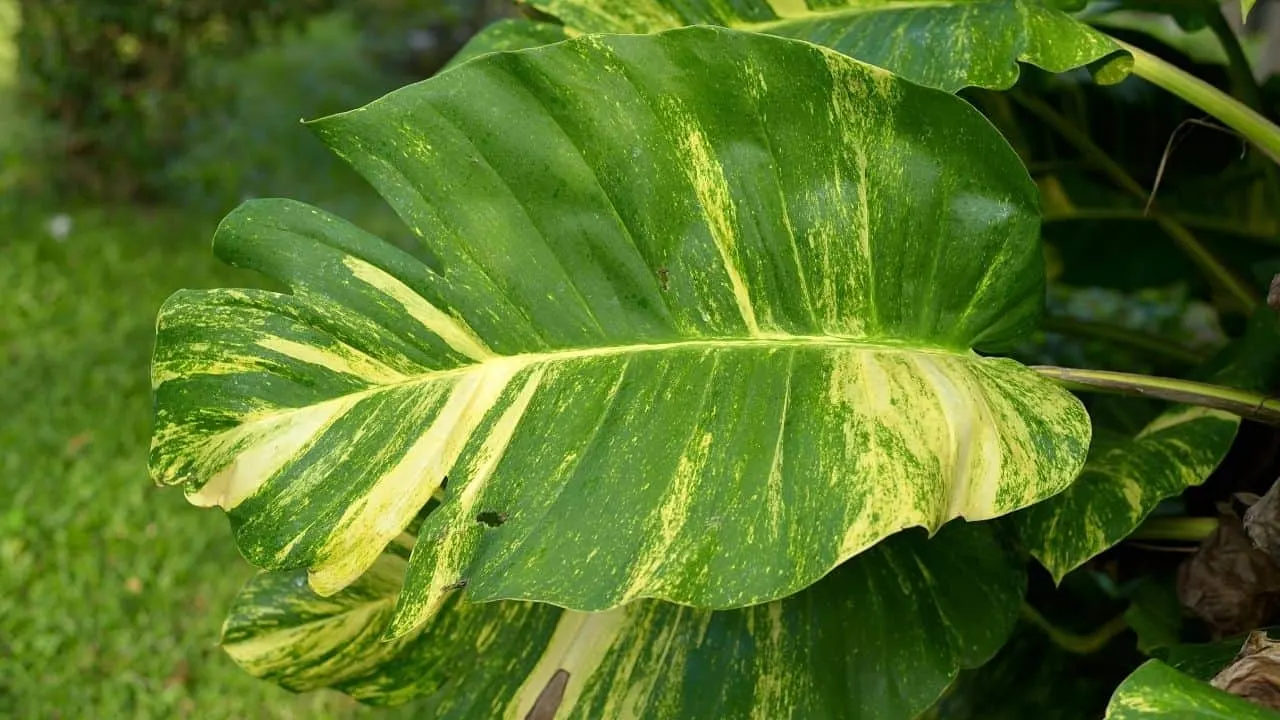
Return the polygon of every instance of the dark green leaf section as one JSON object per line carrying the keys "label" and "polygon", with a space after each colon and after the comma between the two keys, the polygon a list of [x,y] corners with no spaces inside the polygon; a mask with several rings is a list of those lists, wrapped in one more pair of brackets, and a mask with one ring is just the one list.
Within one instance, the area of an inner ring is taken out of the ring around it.
{"label": "dark green leaf section", "polygon": [[507,18],[497,21],[484,28],[466,43],[441,71],[446,70],[473,58],[493,52],[512,51],[542,46],[564,40],[567,36],[562,26],[549,23]]}
{"label": "dark green leaf section", "polygon": [[1119,686],[1108,707],[1105,720],[1277,720],[1279,714],[1212,687],[1207,683],[1188,676],[1157,660],[1151,660],[1144,664]]}
{"label": "dark green leaf section", "polygon": [[1054,4],[1031,0],[654,0],[527,0],[528,4],[562,20],[571,31],[583,33],[647,33],[688,25],[718,25],[809,41],[890,70],[915,82],[952,92],[968,86],[1005,89],[1017,82],[1019,60],[1056,73],[1081,67],[1121,51],[1112,40],[1067,15]]}
{"label": "dark green leaf section", "polygon": [[541,699],[545,711],[559,692],[559,718],[670,717],[713,720],[744,717],[867,718],[907,720],[932,703],[961,668],[978,666],[994,654],[1012,631],[1025,582],[1021,569],[984,526],[952,523],[931,540],[920,530],[896,535],[795,597],[747,609],[713,612],[646,600],[604,613],[584,614],[526,602],[469,603],[461,588],[428,626],[387,644],[378,639],[389,620],[403,560],[385,554],[365,577],[329,599],[311,593],[301,572],[263,573],[245,587],[224,630],[224,647],[249,672],[297,691],[334,687],[370,704],[396,704],[421,696],[425,715],[444,718],[552,717],[528,714]]}
{"label": "dark green leaf section", "polygon": [[[1240,654],[1246,642],[1248,634],[1205,643],[1186,643],[1166,648],[1157,654],[1159,658],[1172,667],[1195,678],[1207,681],[1211,679],[1225,668]],[[1257,629],[1267,633],[1270,640],[1280,637],[1280,626]]]}
{"label": "dark green leaf section", "polygon": [[918,720],[1083,720],[1101,717],[1110,696],[1126,673],[1122,668],[1117,676],[1113,665],[1100,667],[1094,662],[1097,657],[1070,653],[1053,644],[1041,629],[1026,623],[1019,625],[1008,641],[990,661],[977,668],[963,670],[934,706],[920,716]]}
{"label": "dark green leaf section", "polygon": [[1013,519],[1030,552],[1058,579],[1129,535],[1161,501],[1205,480],[1229,450],[1239,426],[1239,418],[1228,413],[1202,408],[1178,406],[1162,414],[1133,438],[1091,455],[1079,477],[1065,492],[1016,514]]}

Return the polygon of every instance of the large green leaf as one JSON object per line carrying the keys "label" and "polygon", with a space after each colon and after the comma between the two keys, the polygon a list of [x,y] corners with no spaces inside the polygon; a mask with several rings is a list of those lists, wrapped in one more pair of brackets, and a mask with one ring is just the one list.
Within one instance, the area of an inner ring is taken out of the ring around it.
{"label": "large green leaf", "polygon": [[799,39],[826,46],[891,71],[916,82],[953,92],[969,85],[1002,90],[1017,82],[1019,60],[1056,73],[1077,68],[1122,51],[1111,39],[1070,17],[1053,2],[1035,0],[703,0],[526,0],[527,4],[561,19],[572,33],[642,33],[698,24],[717,25]]}
{"label": "large green leaf", "polygon": [[1196,407],[1178,406],[1157,417],[1134,438],[1111,445],[1092,454],[1079,477],[1066,492],[1014,515],[1014,520],[1030,552],[1058,579],[1127,536],[1148,516],[1160,501],[1179,494],[1189,487],[1203,482],[1224,458],[1234,439],[1241,420],[1226,412]]}
{"label": "large green leaf", "polygon": [[1144,664],[1119,686],[1108,707],[1106,720],[1164,720],[1174,718],[1181,720],[1276,720],[1280,715],[1215,688],[1208,684],[1184,674],[1157,660],[1151,660]]}
{"label": "large green leaf", "polygon": [[691,28],[653,36],[588,37],[524,52],[488,54],[360,109],[315,123],[321,137],[365,174],[420,237],[420,261],[318,209],[281,200],[249,202],[222,222],[214,242],[218,256],[287,283],[292,295],[240,290],[181,291],[161,309],[153,373],[158,411],[151,468],[159,482],[184,484],[192,502],[228,509],[241,552],[262,568],[310,567],[312,587],[327,595],[356,580],[449,477],[441,503],[422,526],[393,633],[404,633],[431,615],[461,581],[476,600],[534,599],[580,610],[601,610],[647,596],[718,610],[789,596],[886,536],[905,528],[1002,515],[1064,490],[1082,467],[1091,428],[1081,404],[1059,386],[1011,360],[980,357],[968,348],[1008,343],[1036,322],[1044,288],[1033,185],[1000,135],[965,102],[805,43],[715,28]]}
{"label": "large green leaf", "polygon": [[455,55],[443,69],[448,69],[478,56],[494,52],[520,50],[544,45],[565,40],[567,36],[563,27],[555,24],[515,18],[507,18],[496,21],[487,26],[469,40]]}
{"label": "large green leaf", "polygon": [[367,575],[335,596],[325,599],[307,590],[303,572],[262,573],[244,588],[224,629],[224,647],[248,672],[300,691],[332,686],[371,704],[395,704],[424,695],[423,716],[446,718],[553,717],[551,712],[530,716],[531,707],[544,693],[549,707],[560,692],[560,718],[670,717],[675,718],[912,718],[930,704],[963,667],[978,666],[997,651],[1012,630],[1025,583],[1020,564],[1012,561],[984,526],[952,523],[931,541],[922,530],[899,534],[851,561],[798,596],[746,609],[716,612],[645,600],[600,614],[579,613],[541,604],[508,601],[471,604],[460,591],[431,623],[389,644],[378,639],[391,617],[404,560],[385,554]]}

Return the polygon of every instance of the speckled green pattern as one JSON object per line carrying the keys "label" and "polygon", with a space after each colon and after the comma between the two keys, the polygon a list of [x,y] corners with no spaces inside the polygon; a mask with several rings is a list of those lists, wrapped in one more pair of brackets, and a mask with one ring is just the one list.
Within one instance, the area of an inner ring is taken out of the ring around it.
{"label": "speckled green pattern", "polygon": [[1240,421],[1237,416],[1211,409],[1177,406],[1161,415],[1132,440],[1115,445],[1091,456],[1079,478],[1062,494],[1015,514],[1013,519],[1032,554],[1058,579],[1129,535],[1162,500],[1182,493],[1187,488],[1204,482],[1221,461],[1233,443]]}
{"label": "speckled green pattern", "polygon": [[1044,288],[1034,186],[998,133],[966,103],[812,45],[726,29],[690,28],[652,36],[589,37],[529,51],[484,56],[355,111],[316,122],[318,134],[371,180],[421,239],[416,258],[314,208],[283,200],[250,202],[223,221],[214,242],[218,256],[283,281],[293,294],[230,290],[179,292],[161,311],[154,365],[157,417],[151,467],[157,481],[184,485],[192,502],[227,509],[242,553],[264,569],[309,568],[312,588],[329,595],[357,579],[438,492],[442,503],[424,521],[391,630],[404,634],[429,618],[460,582],[476,600],[523,599],[594,611],[645,597],[725,610],[799,592],[846,559],[902,528],[1000,516],[1065,490],[1084,462],[1091,428],[1081,404],[1054,383],[1007,359],[981,359],[968,348],[1010,341],[1035,324]]}
{"label": "speckled green pattern", "polygon": [[1218,689],[1184,674],[1157,660],[1150,660],[1133,673],[1119,686],[1108,707],[1106,720],[1276,720],[1280,714],[1266,709]]}
{"label": "speckled green pattern", "polygon": [[387,623],[404,561],[385,554],[368,574],[334,597],[322,598],[307,590],[303,572],[266,573],[251,582],[241,594],[223,633],[226,650],[249,672],[300,691],[333,686],[369,703],[394,704],[425,695],[429,716],[447,718],[525,718],[546,687],[563,688],[556,718],[813,718],[912,718],[936,699],[959,669],[983,664],[1009,636],[1025,584],[1020,565],[1010,559],[982,526],[953,523],[931,541],[919,530],[895,535],[795,597],[743,610],[713,612],[646,600],[601,614],[576,613],[545,605],[518,602],[468,603],[465,590],[457,591],[433,622],[389,644],[377,640]]}
{"label": "speckled green pattern", "polygon": [[1019,60],[1057,73],[1080,67],[1121,51],[1113,41],[1056,8],[1055,3],[1029,0],[526,0],[527,4],[561,19],[570,31],[580,33],[643,33],[690,25],[717,25],[799,39],[823,45],[926,85],[953,92],[969,85],[1004,90],[1017,81]]}
{"label": "speckled green pattern", "polygon": [[492,23],[471,38],[448,63],[445,70],[478,56],[492,52],[517,50],[545,45],[564,40],[567,36],[563,27],[555,24],[522,19],[506,18]]}

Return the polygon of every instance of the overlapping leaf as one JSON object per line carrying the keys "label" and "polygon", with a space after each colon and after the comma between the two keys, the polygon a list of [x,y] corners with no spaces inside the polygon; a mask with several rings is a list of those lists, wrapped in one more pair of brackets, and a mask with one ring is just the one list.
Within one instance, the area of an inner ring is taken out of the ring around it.
{"label": "overlapping leaf", "polygon": [[220,257],[279,279],[293,294],[238,290],[181,292],[162,309],[153,372],[158,409],[151,468],[158,481],[185,485],[193,502],[227,509],[243,554],[263,568],[310,568],[313,588],[328,595],[355,581],[449,478],[439,505],[423,522],[391,633],[404,634],[431,616],[462,582],[476,600],[525,599],[594,611],[650,597],[710,608],[740,607],[790,595],[901,528],[999,516],[1062,491],[1082,466],[1091,428],[1080,402],[1056,385],[1011,360],[978,357],[969,347],[1007,344],[1036,322],[1044,287],[1033,186],[1004,140],[966,103],[808,44],[724,29],[692,28],[651,36],[587,37],[526,52],[489,54],[363,108],[315,123],[320,136],[375,184],[422,241],[415,258],[324,212],[286,200],[249,202],[222,222],[214,243]]}
{"label": "overlapping leaf", "polygon": [[1160,415],[1134,438],[1099,449],[1091,456],[1079,478],[1066,492],[1017,514],[1014,519],[1030,551],[1058,580],[1091,558],[1116,544],[1139,526],[1161,500],[1180,494],[1188,487],[1202,483],[1219,464],[1233,442],[1241,420],[1226,412],[1204,408],[1179,406]]}
{"label": "overlapping leaf", "polygon": [[544,605],[511,601],[471,604],[461,589],[430,624],[389,644],[378,639],[391,617],[404,560],[384,554],[367,575],[334,597],[323,598],[309,591],[301,571],[258,575],[242,592],[223,632],[225,649],[249,672],[299,691],[332,686],[371,704],[396,704],[422,696],[422,716],[446,718],[561,718],[676,717],[692,720],[748,717],[859,718],[912,718],[930,704],[961,668],[980,665],[1002,645],[1015,621],[1024,583],[1020,564],[1011,561],[984,526],[952,523],[931,541],[919,530],[900,534],[853,560],[798,596],[754,608],[716,612],[646,600],[600,614],[578,613]]}
{"label": "overlapping leaf", "polygon": [[[1240,424],[1239,416],[1201,407],[1175,406],[1157,417],[1133,438],[1120,441],[1094,436],[1095,445],[1081,475],[1066,492],[1019,513],[1013,519],[1030,551],[1058,579],[1127,536],[1155,509],[1158,503],[1205,481],[1230,450]],[[1198,370],[1198,375],[1234,388],[1261,389],[1271,386],[1280,363],[1280,325],[1274,313],[1264,307],[1250,321],[1246,334],[1217,354],[1210,363]]]}
{"label": "overlapping leaf", "polygon": [[647,33],[689,25],[710,24],[806,40],[887,69],[916,82],[953,92],[970,85],[1002,90],[1015,84],[1020,60],[1056,73],[1077,68],[1121,52],[1112,40],[1065,14],[1055,3],[1036,0],[733,0],[725,3],[719,0],[525,0],[527,4],[560,19],[572,33]]}
{"label": "overlapping leaf", "polygon": [[1157,660],[1151,660],[1144,664],[1119,686],[1108,707],[1106,720],[1152,720],[1174,718],[1182,720],[1275,720],[1279,715],[1182,673]]}

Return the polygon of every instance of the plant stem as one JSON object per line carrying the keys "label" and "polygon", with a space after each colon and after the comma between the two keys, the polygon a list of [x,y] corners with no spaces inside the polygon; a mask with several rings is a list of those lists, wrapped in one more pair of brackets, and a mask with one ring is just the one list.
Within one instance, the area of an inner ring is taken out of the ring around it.
{"label": "plant stem", "polygon": [[1108,645],[1110,641],[1129,627],[1125,614],[1118,615],[1086,635],[1080,635],[1063,630],[1052,624],[1028,603],[1023,602],[1020,611],[1021,617],[1046,633],[1053,643],[1064,650],[1073,654],[1086,655],[1100,651]]}
{"label": "plant stem", "polygon": [[1151,518],[1142,523],[1128,538],[1134,540],[1194,541],[1199,543],[1215,532],[1220,522],[1215,518],[1194,518],[1184,517],[1166,518]]}
{"label": "plant stem", "polygon": [[1207,358],[1203,355],[1165,338],[1116,325],[1078,320],[1059,316],[1048,316],[1042,324],[1045,330],[1062,334],[1093,338],[1161,357],[1176,362],[1193,366],[1203,363]]}
{"label": "plant stem", "polygon": [[[1205,275],[1227,294],[1245,314],[1250,315],[1261,305],[1261,295],[1222,262],[1183,225],[1165,216],[1156,216],[1155,221],[1197,265]],[[1089,160],[1113,180],[1115,184],[1145,204],[1149,198],[1147,191],[1120,165],[1084,133],[1044,101],[1021,93],[1013,93],[1012,98],[1051,127],[1075,147]]]}
{"label": "plant stem", "polygon": [[1194,381],[1122,372],[1041,366],[1033,366],[1033,370],[1056,380],[1071,389],[1153,398],[1221,410],[1248,419],[1273,425],[1280,425],[1280,399],[1254,392]]}
{"label": "plant stem", "polygon": [[[1234,94],[1250,108],[1260,113],[1265,113],[1260,89],[1254,77],[1252,69],[1236,34],[1224,15],[1220,6],[1206,7],[1205,17],[1208,25],[1218,40],[1228,58],[1228,69]],[[1280,177],[1276,165],[1264,158],[1255,155],[1249,159],[1252,164],[1263,170],[1265,181],[1265,194],[1257,200],[1272,206],[1280,200]]]}
{"label": "plant stem", "polygon": [[1280,163],[1280,129],[1257,112],[1218,89],[1194,76],[1139,48],[1111,38],[1121,47],[1130,53],[1134,60],[1132,73],[1166,90],[1208,113],[1249,140],[1275,162]]}

